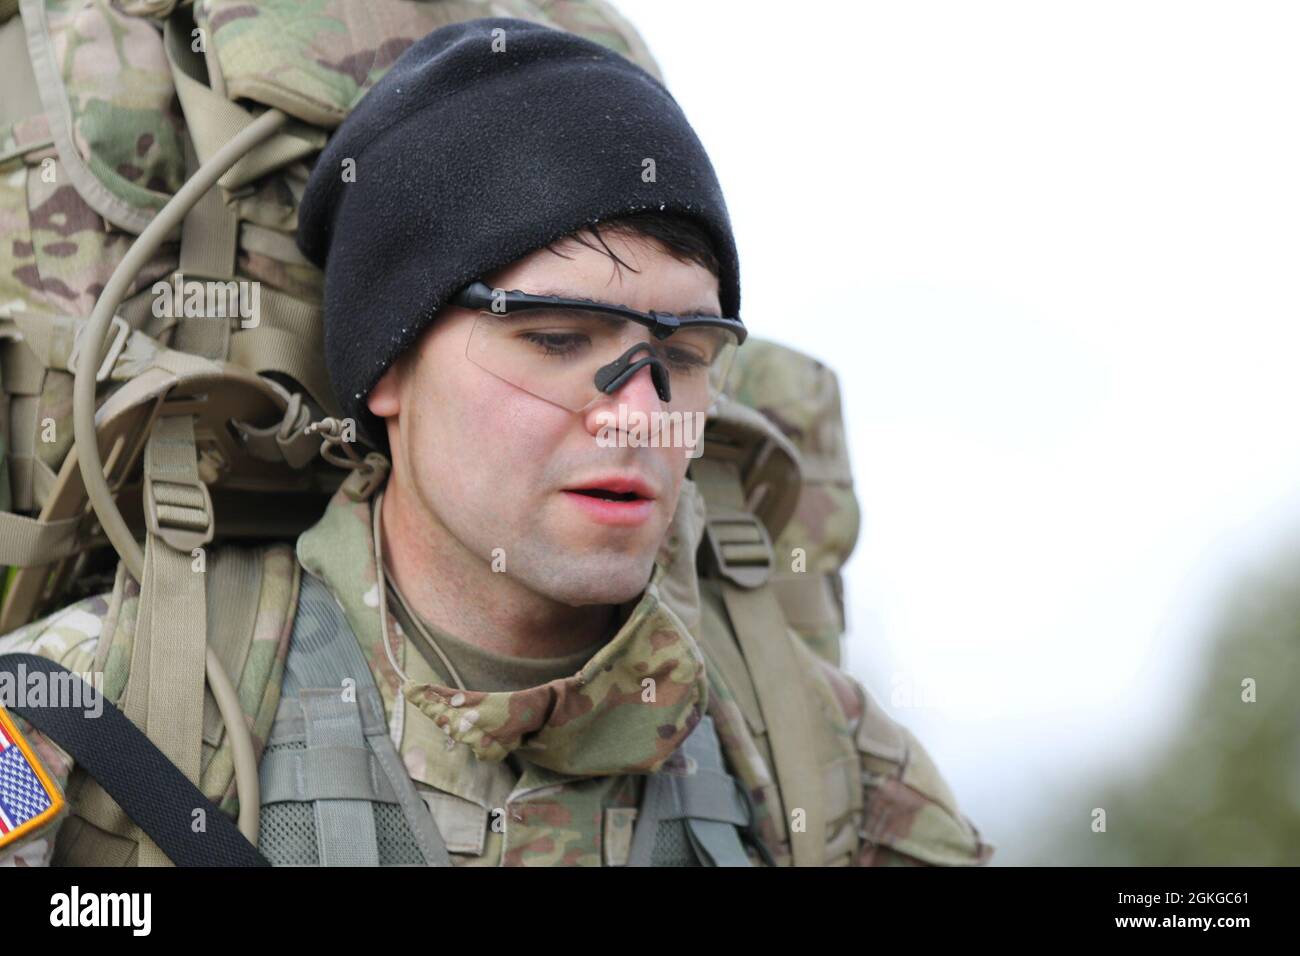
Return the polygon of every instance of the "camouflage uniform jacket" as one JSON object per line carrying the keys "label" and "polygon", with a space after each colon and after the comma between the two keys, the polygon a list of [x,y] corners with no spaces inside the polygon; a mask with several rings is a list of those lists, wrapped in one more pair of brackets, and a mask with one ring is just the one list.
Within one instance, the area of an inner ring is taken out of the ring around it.
{"label": "camouflage uniform jacket", "polygon": [[[392,738],[457,865],[618,865],[626,860],[632,824],[647,774],[661,767],[706,712],[713,718],[729,772],[746,788],[757,816],[757,830],[779,864],[790,862],[787,821],[765,743],[750,731],[733,692],[709,664],[686,622],[698,627],[703,597],[693,561],[703,519],[703,502],[689,479],[646,590],[614,637],[574,676],[525,690],[487,693],[456,690],[432,670],[389,613],[389,641],[407,680],[395,673],[381,644],[370,501],[354,502],[339,492],[318,522],[297,539],[296,554],[303,571],[322,579],[337,599],[370,665],[384,703]],[[953,794],[916,738],[888,717],[862,686],[812,653],[789,631],[805,670],[799,678],[820,706],[825,738],[816,743],[826,775],[826,863],[843,865],[984,864],[994,850],[957,808]],[[90,671],[111,595],[99,594],[0,638],[0,652],[25,651],[53,658],[76,672]],[[18,721],[53,775],[65,786],[73,765],[62,749]],[[55,831],[0,855],[0,862],[40,864],[51,860]],[[267,656],[282,664],[291,632],[287,624],[279,634],[258,635]],[[645,678],[654,680],[653,700],[646,701]],[[228,795],[221,809],[235,812]]]}

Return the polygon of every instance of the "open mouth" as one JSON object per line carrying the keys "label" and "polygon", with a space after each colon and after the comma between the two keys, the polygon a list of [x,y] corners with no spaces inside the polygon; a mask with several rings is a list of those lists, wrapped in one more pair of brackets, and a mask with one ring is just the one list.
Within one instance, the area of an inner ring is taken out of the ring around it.
{"label": "open mouth", "polygon": [[572,489],[573,493],[604,500],[626,502],[642,500],[644,497],[633,491],[623,492],[616,492],[605,489],[590,488],[588,489]]}
{"label": "open mouth", "polygon": [[645,523],[655,511],[655,496],[651,486],[635,476],[609,475],[589,480],[586,486],[564,489],[565,497],[590,518],[601,524],[614,526],[631,527]]}

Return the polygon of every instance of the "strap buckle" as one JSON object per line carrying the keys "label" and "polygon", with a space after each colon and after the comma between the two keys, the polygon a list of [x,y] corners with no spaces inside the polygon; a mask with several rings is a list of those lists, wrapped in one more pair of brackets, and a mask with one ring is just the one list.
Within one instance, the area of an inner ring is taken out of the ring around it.
{"label": "strap buckle", "polygon": [[704,553],[710,570],[740,587],[749,590],[761,587],[767,583],[774,569],[775,557],[772,542],[764,524],[753,513],[734,511],[719,511],[706,515],[703,538],[707,545]]}
{"label": "strap buckle", "polygon": [[[132,330],[126,321],[120,316],[114,315],[110,324],[111,336],[106,353],[96,373],[95,380],[98,383],[105,381],[110,375],[115,364],[124,349]],[[71,351],[68,357],[67,370],[76,374],[79,354],[88,322],[81,322],[77,326]]]}
{"label": "strap buckle", "polygon": [[186,554],[214,539],[214,513],[208,486],[200,480],[192,484],[155,480],[145,475],[143,499],[146,522],[149,532],[159,537],[174,549]]}
{"label": "strap buckle", "polygon": [[213,507],[209,490],[199,475],[192,417],[182,415],[160,417],[155,423],[145,450],[143,493],[143,509],[148,531],[176,550],[187,553],[213,540],[215,527]]}

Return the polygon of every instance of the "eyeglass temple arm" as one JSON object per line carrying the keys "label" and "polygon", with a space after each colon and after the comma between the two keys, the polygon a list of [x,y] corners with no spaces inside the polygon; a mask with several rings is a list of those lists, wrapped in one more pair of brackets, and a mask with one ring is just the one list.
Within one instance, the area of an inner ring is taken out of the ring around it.
{"label": "eyeglass temple arm", "polygon": [[[665,339],[683,326],[682,318],[668,313],[653,312],[643,313],[625,306],[599,302],[592,300],[540,295],[518,291],[495,290],[480,280],[475,280],[451,298],[451,303],[465,308],[498,311],[492,307],[502,301],[506,306],[519,309],[554,307],[581,308],[631,319],[650,328],[657,339]],[[707,317],[698,319],[687,317],[688,324],[713,325],[731,329],[737,336],[739,342],[743,342],[747,334],[745,327],[737,320]]]}

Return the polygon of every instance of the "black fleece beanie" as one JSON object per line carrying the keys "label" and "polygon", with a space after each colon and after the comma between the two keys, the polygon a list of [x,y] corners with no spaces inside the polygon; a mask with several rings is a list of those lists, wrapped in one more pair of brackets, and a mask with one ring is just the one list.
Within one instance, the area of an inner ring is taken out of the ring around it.
{"label": "black fleece beanie", "polygon": [[[299,209],[298,248],[325,273],[324,342],[328,373],[344,416],[353,418],[372,446],[390,455],[384,422],[366,409],[365,396],[459,288],[592,223],[652,209],[695,219],[711,235],[721,267],[720,300],[724,315],[739,316],[738,262],[728,212],[710,159],[675,100],[659,82],[624,57],[582,37],[522,20],[490,17],[442,27],[411,45],[335,131],[313,169]],[[653,177],[643,173],[653,159]]]}

